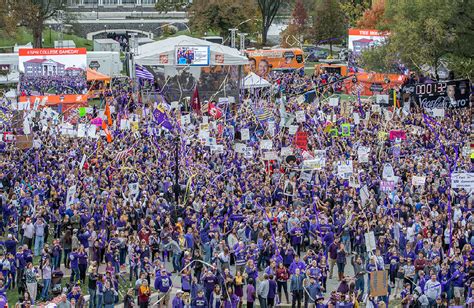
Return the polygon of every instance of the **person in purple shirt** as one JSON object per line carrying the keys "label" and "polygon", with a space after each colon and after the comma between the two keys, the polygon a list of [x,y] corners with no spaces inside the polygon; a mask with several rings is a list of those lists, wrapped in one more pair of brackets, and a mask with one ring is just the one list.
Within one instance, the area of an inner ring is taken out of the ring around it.
{"label": "person in purple shirt", "polygon": [[295,227],[290,230],[291,239],[291,243],[298,256],[302,255],[301,254],[301,247],[303,240],[304,232],[303,234],[303,230],[300,226],[300,223],[297,223]]}
{"label": "person in purple shirt", "polygon": [[184,302],[182,298],[183,292],[184,291],[178,290],[175,296],[175,297],[172,302],[172,308],[184,308]]}
{"label": "person in purple shirt", "polygon": [[336,265],[337,260],[337,254],[339,246],[339,238],[335,238],[333,242],[329,245],[328,251],[329,269],[329,279],[332,279],[334,266]]}
{"label": "person in purple shirt", "polygon": [[201,280],[202,284],[204,285],[205,295],[208,302],[210,301],[210,297],[213,290],[218,281],[217,277],[213,274],[211,268],[210,268],[202,275]]}
{"label": "person in purple shirt", "polygon": [[79,261],[79,256],[78,249],[76,248],[74,248],[72,252],[71,252],[69,256],[70,262],[71,271],[70,282],[75,284],[80,278]]}
{"label": "person in purple shirt", "polygon": [[275,300],[277,289],[277,284],[275,280],[274,279],[274,275],[272,274],[268,276],[269,287],[267,297],[267,307],[272,308],[270,307],[275,307]]}
{"label": "person in purple shirt", "polygon": [[300,260],[299,256],[297,255],[295,255],[294,259],[289,268],[289,272],[290,274],[294,274],[296,271],[296,269],[300,269],[300,272],[304,272],[306,268],[306,265],[304,261]]}
{"label": "person in purple shirt", "polygon": [[256,298],[256,290],[253,284],[254,284],[254,282],[253,278],[249,278],[248,281],[246,293],[247,303],[247,307],[249,308],[253,308],[254,303]]}

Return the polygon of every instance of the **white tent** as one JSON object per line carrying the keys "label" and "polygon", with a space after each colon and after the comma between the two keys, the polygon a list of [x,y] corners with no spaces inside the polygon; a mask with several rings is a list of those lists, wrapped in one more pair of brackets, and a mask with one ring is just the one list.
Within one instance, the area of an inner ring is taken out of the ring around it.
{"label": "white tent", "polygon": [[135,56],[135,63],[140,65],[157,66],[177,66],[176,55],[176,47],[197,46],[209,46],[209,65],[244,65],[249,63],[247,57],[241,55],[237,49],[203,40],[182,35],[180,36],[174,37],[139,46],[137,56]]}
{"label": "white tent", "polygon": [[271,83],[259,76],[252,72],[251,71],[242,81],[242,88],[247,89],[262,88],[271,86]]}

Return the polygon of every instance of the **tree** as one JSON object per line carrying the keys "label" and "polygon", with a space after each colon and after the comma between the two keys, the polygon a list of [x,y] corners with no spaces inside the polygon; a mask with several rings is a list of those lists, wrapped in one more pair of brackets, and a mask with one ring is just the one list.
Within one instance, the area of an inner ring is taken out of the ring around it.
{"label": "tree", "polygon": [[6,35],[13,35],[15,31],[16,25],[13,15],[11,13],[11,9],[8,0],[0,0],[0,29],[4,31]]}
{"label": "tree", "polygon": [[316,45],[319,42],[327,40],[330,46],[330,54],[332,57],[332,48],[333,44],[342,41],[342,37],[346,35],[346,28],[344,20],[344,15],[337,0],[318,0],[315,5],[313,16],[313,33]]}
{"label": "tree", "polygon": [[[378,23],[379,28],[391,32],[386,48],[368,50],[363,53],[363,62],[368,63],[368,59],[385,62],[374,66],[390,65],[389,55],[396,55],[397,59],[411,70],[423,72],[423,68],[429,66],[437,75],[437,69],[442,62],[447,63],[448,67],[455,70],[455,76],[473,78],[474,66],[472,59],[472,51],[474,47],[474,1],[462,0],[445,1],[441,0],[399,0],[397,1],[386,1],[385,12],[382,21]],[[387,55],[382,56],[383,52]]]}
{"label": "tree", "polygon": [[279,10],[282,6],[284,0],[257,0],[258,5],[262,20],[262,45],[265,45],[267,43],[267,39],[268,31],[273,22],[274,19]]}
{"label": "tree", "polygon": [[155,9],[159,12],[166,12],[164,13],[171,11],[182,11],[188,9],[190,6],[190,1],[188,0],[157,0],[156,4],[155,5]]}
{"label": "tree", "polygon": [[42,48],[42,33],[44,28],[44,24],[47,19],[55,17],[65,8],[64,3],[66,1],[58,0],[8,0],[7,2],[10,8],[10,14],[20,25],[24,26],[28,29],[31,29],[33,37],[33,47],[38,48]]}
{"label": "tree", "polygon": [[366,70],[371,71],[383,73],[393,72],[394,73],[398,73],[397,59],[396,55],[389,50],[389,43],[385,44],[369,50],[364,50],[358,60],[360,65]]}
{"label": "tree", "polygon": [[366,10],[361,17],[357,22],[357,26],[360,28],[369,29],[375,29],[380,26],[380,22],[381,24],[384,20],[385,6],[385,1],[383,0],[379,0],[373,4],[371,8]]}
{"label": "tree", "polygon": [[299,42],[303,42],[308,30],[307,23],[308,25],[308,16],[302,0],[297,0],[294,7],[292,14],[292,19],[290,23],[286,29],[281,33],[281,45],[284,47],[290,47]]}
{"label": "tree", "polygon": [[363,15],[366,10],[370,8],[370,0],[344,0],[340,2],[340,7],[345,16],[347,27],[355,27],[360,19]]}
{"label": "tree", "polygon": [[240,1],[230,0],[207,0],[205,1],[194,1],[194,2],[190,9],[189,20],[190,18],[189,24],[192,30],[199,33],[212,32],[217,32],[223,37],[228,36],[229,30],[238,26],[240,32],[252,33],[255,32],[255,24],[253,21],[257,18],[254,6],[254,0],[244,0]]}

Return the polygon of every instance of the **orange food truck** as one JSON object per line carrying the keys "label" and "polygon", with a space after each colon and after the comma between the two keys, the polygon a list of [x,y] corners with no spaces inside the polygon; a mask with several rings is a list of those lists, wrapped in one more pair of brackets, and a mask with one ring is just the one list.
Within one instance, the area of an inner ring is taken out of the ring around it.
{"label": "orange food truck", "polygon": [[298,48],[283,48],[279,49],[249,49],[244,51],[244,53],[249,59],[250,64],[249,65],[248,70],[262,77],[267,75],[272,70],[292,70],[304,68],[304,54],[302,50]]}
{"label": "orange food truck", "polygon": [[[390,74],[367,72],[360,72],[362,73],[348,74],[350,75],[354,75],[357,79],[349,78],[344,80],[344,88],[346,93],[351,93],[355,85],[359,85],[360,95],[365,96],[370,96],[384,92],[385,93],[391,89],[398,88],[402,86],[406,80],[407,77],[405,75],[397,74]],[[353,81],[356,80],[356,83]]]}

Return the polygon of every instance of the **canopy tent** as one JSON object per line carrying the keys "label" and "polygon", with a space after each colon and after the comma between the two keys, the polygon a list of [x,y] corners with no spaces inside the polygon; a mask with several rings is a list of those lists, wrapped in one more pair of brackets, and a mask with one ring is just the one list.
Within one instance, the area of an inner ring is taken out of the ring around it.
{"label": "canopy tent", "polygon": [[87,70],[87,81],[110,81],[111,79],[111,77],[97,71],[96,71],[89,68]]}
{"label": "canopy tent", "polygon": [[262,88],[271,86],[271,83],[259,76],[252,72],[250,72],[242,81],[242,88],[247,89]]}
{"label": "canopy tent", "polygon": [[249,63],[247,57],[241,55],[237,49],[188,36],[181,35],[179,36],[170,38],[143,45],[138,47],[138,54],[135,58],[135,63],[140,65],[153,66],[177,66],[176,53],[176,47],[183,46],[209,46],[210,52],[209,66],[220,65],[245,65]]}

